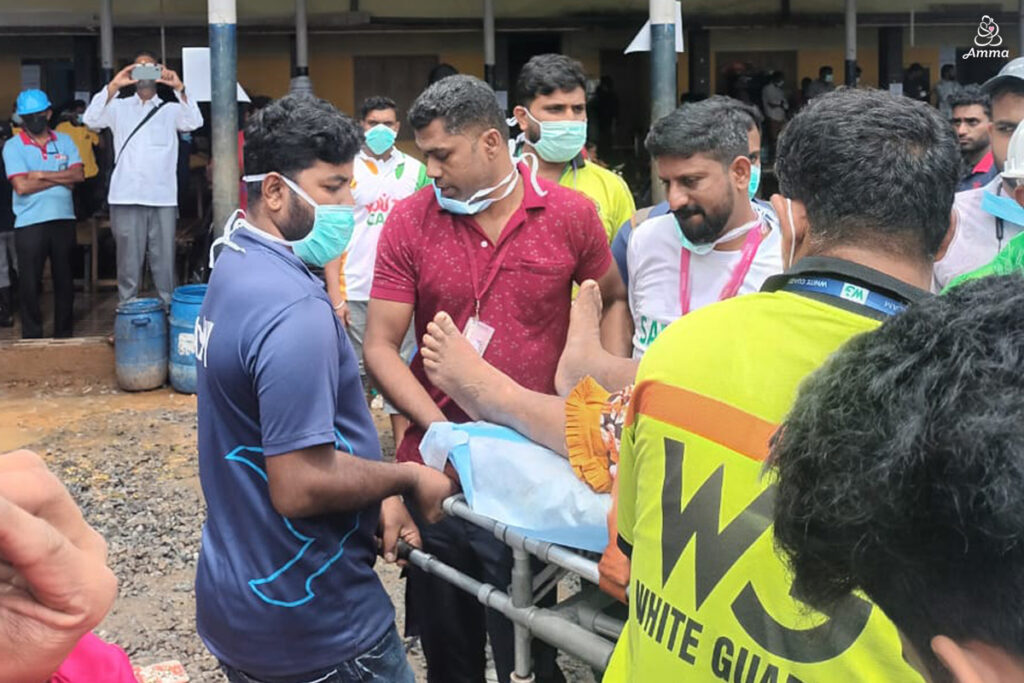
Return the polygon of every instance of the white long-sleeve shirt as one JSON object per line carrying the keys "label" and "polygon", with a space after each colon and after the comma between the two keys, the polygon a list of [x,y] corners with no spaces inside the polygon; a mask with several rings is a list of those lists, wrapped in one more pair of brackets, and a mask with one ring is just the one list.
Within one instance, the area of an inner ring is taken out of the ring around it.
{"label": "white long-sleeve shirt", "polygon": [[93,129],[110,128],[113,134],[114,153],[118,155],[110,184],[108,203],[116,205],[177,206],[178,133],[195,130],[203,125],[203,117],[196,102],[191,98],[182,99],[180,93],[174,92],[179,101],[166,104],[124,146],[128,137],[151,109],[159,105],[159,98],[154,97],[145,102],[136,95],[126,98],[114,98],[108,102],[108,92],[105,88],[94,96],[83,117],[84,124]]}

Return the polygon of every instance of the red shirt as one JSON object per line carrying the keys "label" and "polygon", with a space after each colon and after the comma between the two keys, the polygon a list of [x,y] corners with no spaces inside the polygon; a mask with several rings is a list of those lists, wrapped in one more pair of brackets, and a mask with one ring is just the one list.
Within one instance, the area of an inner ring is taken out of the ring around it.
{"label": "red shirt", "polygon": [[[493,246],[472,216],[458,216],[442,210],[437,203],[431,185],[397,204],[385,222],[379,243],[371,298],[414,304],[416,339],[422,339],[428,323],[443,309],[462,330],[475,310],[475,294],[498,266],[497,275],[481,297],[480,320],[496,329],[483,358],[527,389],[554,394],[553,376],[566,339],[573,282],[601,278],[610,267],[612,258],[605,231],[591,201],[573,190],[539,179],[544,196],[536,194],[529,180],[529,168],[519,164],[524,190],[524,199]],[[413,373],[451,422],[466,422],[470,418],[426,378],[420,353],[410,365]],[[422,461],[417,447],[424,432],[413,424],[398,450],[398,461]],[[471,250],[478,281],[475,289],[469,259]]]}

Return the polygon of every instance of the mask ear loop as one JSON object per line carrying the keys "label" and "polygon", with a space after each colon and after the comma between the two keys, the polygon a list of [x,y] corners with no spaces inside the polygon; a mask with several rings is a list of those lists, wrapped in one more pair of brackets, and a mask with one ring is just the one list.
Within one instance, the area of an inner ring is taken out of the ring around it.
{"label": "mask ear loop", "polygon": [[530,170],[529,177],[531,184],[536,194],[540,196],[546,196],[548,192],[540,187],[538,180],[538,176],[539,160],[536,154],[529,152],[524,152],[519,157],[525,162]]}
{"label": "mask ear loop", "polygon": [[245,214],[241,209],[236,209],[227,220],[224,227],[224,234],[220,237],[214,240],[210,247],[209,258],[209,266],[212,270],[215,266],[216,250],[217,246],[224,246],[240,253],[245,253],[245,249],[231,241],[232,234],[239,229],[241,221],[244,220]]}

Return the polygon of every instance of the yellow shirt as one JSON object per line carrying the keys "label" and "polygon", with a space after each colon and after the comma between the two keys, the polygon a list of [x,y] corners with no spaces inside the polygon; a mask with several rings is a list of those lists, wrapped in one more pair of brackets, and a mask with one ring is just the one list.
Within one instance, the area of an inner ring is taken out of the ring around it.
{"label": "yellow shirt", "polygon": [[56,131],[63,133],[72,138],[78,150],[83,163],[84,175],[86,179],[96,176],[99,170],[93,147],[99,144],[99,135],[85,126],[77,126],[68,121],[63,121],[56,126]]}
{"label": "yellow shirt", "polygon": [[632,194],[624,180],[617,174],[592,162],[584,162],[581,158],[568,163],[558,183],[564,187],[575,189],[590,198],[594,203],[605,229],[610,244],[621,226],[630,219],[635,211],[635,204]]}
{"label": "yellow shirt", "polygon": [[649,683],[732,681],[743,683],[920,681],[920,676],[905,663],[897,630],[879,609],[862,597],[851,596],[831,619],[792,599],[790,573],[774,549],[771,524],[774,483],[761,476],[770,438],[794,401],[800,381],[824,362],[828,355],[853,336],[876,328],[880,322],[825,302],[786,291],[754,293],[701,309],[671,324],[651,346],[641,363],[623,437],[619,470],[618,528],[621,542],[631,547],[629,619],[603,681]]}

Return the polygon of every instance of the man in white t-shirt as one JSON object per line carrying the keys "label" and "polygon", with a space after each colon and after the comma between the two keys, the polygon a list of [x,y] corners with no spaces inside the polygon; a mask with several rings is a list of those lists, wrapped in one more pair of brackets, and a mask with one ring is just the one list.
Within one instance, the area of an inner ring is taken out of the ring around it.
{"label": "man in white t-shirt", "polygon": [[[992,261],[999,251],[1013,238],[1024,231],[1024,226],[1015,222],[1007,216],[999,216],[997,197],[1013,197],[1013,187],[1005,184],[1001,177],[996,177],[984,187],[957,193],[954,204],[955,233],[943,259],[936,262],[934,270],[934,289],[939,292],[958,276],[972,271]],[[992,116],[991,133],[992,151],[996,167],[1000,173],[1004,170],[1009,142],[1017,126],[1024,118],[1024,57],[1011,60],[998,74],[983,85],[983,90],[990,95]],[[986,201],[986,194],[995,196]]]}
{"label": "man in white t-shirt", "polygon": [[[379,238],[385,221],[397,202],[408,197],[429,183],[424,165],[393,146],[400,128],[396,104],[391,98],[376,96],[365,99],[361,108],[361,122],[364,133],[364,144],[354,161],[352,191],[355,202],[355,229],[348,249],[341,258],[330,263],[324,269],[328,292],[337,314],[345,325],[359,361],[359,368],[364,384],[368,386],[363,356],[363,341],[366,328],[366,316]],[[391,417],[396,444],[400,441],[408,424],[407,420],[385,402],[385,409]],[[411,326],[401,348],[402,356],[408,363],[417,349]]]}
{"label": "man in white t-shirt", "polygon": [[632,233],[627,251],[629,302],[634,322],[633,357],[639,359],[661,331],[678,318],[693,310],[741,294],[756,292],[767,278],[782,271],[780,235],[748,199],[752,167],[748,147],[749,116],[723,98],[716,98],[684,105],[654,124],[645,142],[665,186],[671,212],[642,222]]}

